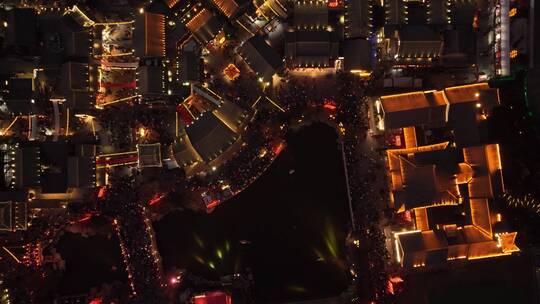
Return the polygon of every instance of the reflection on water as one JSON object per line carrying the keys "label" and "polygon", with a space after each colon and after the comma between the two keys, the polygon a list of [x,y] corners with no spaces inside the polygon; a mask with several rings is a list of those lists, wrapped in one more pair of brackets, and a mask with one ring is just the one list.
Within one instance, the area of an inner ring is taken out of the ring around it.
{"label": "reflection on water", "polygon": [[158,245],[166,270],[175,267],[186,268],[195,273],[214,280],[221,276],[251,269],[255,279],[254,296],[257,302],[284,300],[296,300],[334,296],[343,291],[348,281],[345,260],[344,241],[348,223],[346,196],[340,154],[337,149],[336,136],[333,130],[323,125],[315,125],[288,137],[288,146],[264,175],[243,193],[219,207],[211,214],[198,214],[190,212],[173,213],[155,224]]}

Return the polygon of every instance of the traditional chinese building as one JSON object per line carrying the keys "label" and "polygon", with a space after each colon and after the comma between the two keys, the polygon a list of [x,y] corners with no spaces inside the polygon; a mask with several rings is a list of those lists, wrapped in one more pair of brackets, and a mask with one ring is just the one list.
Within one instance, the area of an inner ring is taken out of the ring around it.
{"label": "traditional chinese building", "polygon": [[239,49],[240,56],[244,59],[251,69],[257,76],[267,80],[271,79],[274,74],[283,66],[283,61],[278,53],[265,41],[263,37],[259,35],[255,35],[246,41]]}
{"label": "traditional chinese building", "polygon": [[138,15],[135,21],[135,29],[133,35],[133,40],[135,52],[135,55],[142,58],[147,57],[161,57],[165,56],[165,19],[164,15],[144,12],[144,13]]}
{"label": "traditional chinese building", "polygon": [[247,115],[246,111],[234,103],[224,99],[205,89],[193,86],[194,89],[191,95],[178,107],[179,117],[182,125],[178,134],[179,140],[173,145],[173,153],[175,161],[182,167],[186,167],[199,164],[211,162],[229,149],[238,138],[240,133],[241,127],[244,122]]}
{"label": "traditional chinese building", "polygon": [[515,244],[516,233],[507,229],[498,210],[497,199],[504,191],[501,157],[498,144],[489,142],[482,129],[484,122],[494,106],[499,105],[498,92],[484,83],[448,88],[441,91],[427,91],[385,96],[381,97],[380,104],[383,114],[382,123],[387,130],[401,130],[403,141],[400,148],[387,150],[389,172],[391,179],[391,200],[397,213],[407,212],[412,214],[414,229],[395,233],[394,244],[396,261],[404,267],[409,268],[428,266],[439,266],[454,260],[471,260],[508,255],[520,250]]}
{"label": "traditional chinese building", "polygon": [[[3,162],[3,191],[0,191],[0,201],[32,202],[31,208],[39,208],[40,204],[47,205],[51,202],[58,204],[68,202],[84,200],[86,193],[95,187],[95,148],[91,145],[78,145],[70,144],[64,141],[46,141],[41,143],[35,142],[25,142],[2,146]],[[16,193],[19,200],[12,199]]]}

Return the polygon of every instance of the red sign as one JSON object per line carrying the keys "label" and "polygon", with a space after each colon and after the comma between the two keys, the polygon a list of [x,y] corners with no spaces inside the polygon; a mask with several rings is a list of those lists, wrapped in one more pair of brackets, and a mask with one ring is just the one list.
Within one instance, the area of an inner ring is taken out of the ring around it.
{"label": "red sign", "polygon": [[232,304],[232,300],[230,296],[226,293],[221,291],[217,291],[213,292],[208,292],[204,294],[195,296],[193,299],[193,303],[196,304]]}
{"label": "red sign", "polygon": [[159,193],[157,194],[155,194],[149,202],[150,207],[151,206],[156,204],[162,200],[165,196],[165,194]]}

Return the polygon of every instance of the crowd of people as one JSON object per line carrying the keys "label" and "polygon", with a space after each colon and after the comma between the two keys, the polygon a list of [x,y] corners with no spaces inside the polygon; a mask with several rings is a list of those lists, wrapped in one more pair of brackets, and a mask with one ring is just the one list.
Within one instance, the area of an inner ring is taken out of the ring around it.
{"label": "crowd of people", "polygon": [[[357,282],[361,293],[368,297],[377,299],[380,303],[384,303],[382,299],[387,299],[387,295],[386,290],[388,278],[387,269],[387,264],[389,257],[386,248],[384,235],[379,224],[381,218],[380,207],[382,195],[373,184],[377,161],[369,161],[369,156],[358,152],[356,141],[344,141],[344,146],[346,158],[347,172],[349,176],[349,183],[351,194],[351,200],[354,210],[355,229],[352,234],[358,241],[361,246],[352,248],[355,252],[351,252],[352,256],[361,257],[356,259],[356,267],[355,272],[359,274]],[[370,162],[365,166],[359,166],[359,162],[366,162]]]}
{"label": "crowd of people", "polygon": [[[166,119],[167,113],[170,113],[170,109],[164,107],[151,107],[145,104],[124,104],[120,105],[112,105],[107,107],[99,112],[99,120],[108,131],[110,136],[110,143],[119,150],[123,150],[132,146],[135,142],[149,140],[153,142],[159,142],[165,145],[170,145],[173,141],[173,135],[171,132],[170,120]],[[138,132],[143,127],[146,133],[143,139]]]}
{"label": "crowd of people", "polygon": [[358,241],[359,246],[350,243],[348,253],[349,263],[352,271],[359,298],[364,299],[375,300],[379,303],[390,303],[390,297],[386,290],[388,279],[387,267],[389,257],[385,244],[385,237],[380,227],[381,213],[381,202],[385,197],[386,191],[376,186],[376,171],[383,167],[379,155],[369,155],[360,147],[360,143],[366,138],[369,127],[368,122],[368,106],[365,92],[370,88],[371,80],[362,80],[350,74],[341,73],[335,76],[335,92],[328,96],[313,91],[317,89],[313,83],[291,79],[287,85],[282,85],[278,93],[279,99],[288,109],[287,120],[294,120],[305,117],[310,109],[324,108],[325,104],[331,104],[330,108],[336,107],[330,114],[333,119],[328,121],[335,126],[343,126],[344,132],[340,133],[343,144],[355,224],[351,232],[351,237]]}
{"label": "crowd of people", "polygon": [[[276,124],[283,126],[305,119],[309,121],[310,109],[321,109],[329,101],[337,107],[333,113],[335,119],[331,122],[334,126],[343,125],[345,132],[341,134],[350,184],[351,198],[354,211],[355,226],[350,235],[362,245],[349,248],[349,261],[355,275],[354,279],[360,299],[376,300],[380,303],[389,303],[391,297],[387,292],[388,275],[387,270],[389,256],[385,244],[385,238],[380,226],[381,214],[381,202],[385,197],[386,192],[376,187],[376,171],[382,168],[381,159],[376,155],[369,155],[358,146],[367,135],[368,126],[366,92],[369,87],[369,82],[347,74],[338,74],[336,82],[336,95],[326,97],[311,93],[313,84],[292,79],[280,88],[277,98],[287,110],[286,112],[274,111],[262,111],[258,113],[255,126],[246,132],[244,140],[246,145],[233,159],[220,167],[219,171],[212,175],[190,180],[190,190],[199,189],[212,185],[219,186],[224,180],[231,186],[232,194],[237,193],[254,181],[271,163],[275,156],[272,152],[277,138],[282,138],[288,128],[282,128],[283,132],[275,134],[263,132],[264,129]],[[261,157],[263,149],[270,152]]]}
{"label": "crowd of people", "polygon": [[[355,80],[347,75],[343,75],[340,80],[337,99],[338,107],[337,119],[341,121],[347,130],[342,139],[349,183],[351,201],[353,208],[355,226],[351,234],[357,240],[359,245],[349,248],[349,256],[353,257],[352,264],[354,273],[358,274],[356,281],[358,288],[359,296],[371,299],[376,299],[378,303],[390,303],[390,296],[387,291],[388,274],[387,267],[389,256],[386,249],[385,238],[380,226],[381,214],[381,202],[385,197],[385,191],[376,185],[376,171],[381,168],[381,160],[372,150],[370,155],[360,147],[360,143],[366,137],[368,128],[367,105],[363,86],[354,84]],[[350,87],[361,88],[357,90],[351,90]]]}
{"label": "crowd of people", "polygon": [[[271,106],[260,106],[241,138],[243,145],[229,160],[204,176],[197,176],[177,185],[169,192],[204,192],[223,193],[223,184],[228,186],[226,194],[218,198],[223,201],[246,188],[268,168],[284,146],[283,138],[292,123],[310,115],[313,109],[321,110],[328,104],[335,108],[331,114],[334,126],[343,125],[345,131],[340,133],[343,143],[352,201],[355,226],[351,234],[362,246],[350,248],[350,263],[354,269],[356,285],[361,297],[384,303],[388,297],[386,290],[388,275],[386,271],[388,259],[384,236],[379,225],[382,194],[375,189],[372,178],[379,162],[360,152],[359,143],[367,132],[367,109],[364,97],[367,83],[349,74],[339,74],[335,76],[337,93],[331,92],[324,93],[316,92],[315,84],[292,77],[281,83],[279,91],[273,96],[286,111],[281,111]],[[112,176],[107,191],[99,208],[100,213],[112,219],[119,239],[135,303],[168,303],[164,298],[164,284],[160,258],[154,238],[153,230],[145,209],[146,202],[142,197],[136,175]],[[141,139],[136,131],[142,127],[155,136],[152,141],[167,145],[174,141],[169,122],[165,118],[168,109],[130,102],[108,106],[98,112],[97,119],[110,135],[108,142],[120,151],[131,148]],[[230,97],[245,102],[244,107],[250,106],[251,94],[241,90]],[[363,171],[361,163],[367,163],[368,169]]]}
{"label": "crowd of people", "polygon": [[161,262],[159,256],[155,242],[152,227],[150,221],[147,217],[145,208],[142,204],[137,189],[137,184],[134,176],[125,176],[115,178],[111,187],[108,188],[103,203],[104,208],[109,216],[113,216],[113,223],[119,239],[122,253],[133,295],[134,303],[168,303],[164,299],[163,291],[162,287],[164,286]]}
{"label": "crowd of people", "polygon": [[254,181],[269,167],[279,151],[279,146],[283,144],[280,139],[279,133],[269,131],[266,127],[265,123],[268,118],[265,111],[261,111],[257,115],[242,139],[244,143],[242,149],[235,154],[228,162],[222,164],[217,171],[213,174],[202,177],[195,177],[189,180],[188,185],[189,191],[218,191],[223,184],[229,185],[230,189],[220,200],[224,200],[248,187]]}

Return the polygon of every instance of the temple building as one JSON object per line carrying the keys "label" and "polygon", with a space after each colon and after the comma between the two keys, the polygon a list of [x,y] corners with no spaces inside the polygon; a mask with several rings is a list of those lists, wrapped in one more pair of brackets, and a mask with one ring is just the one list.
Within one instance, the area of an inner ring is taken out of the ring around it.
{"label": "temple building", "polygon": [[367,40],[362,38],[356,38],[354,39],[349,39],[342,42],[343,58],[343,68],[345,71],[357,74],[361,76],[370,76],[373,69],[373,59],[371,43]]}
{"label": "temple building", "polygon": [[150,101],[154,100],[159,99],[165,94],[165,89],[164,84],[165,76],[163,67],[159,66],[152,66],[147,65],[143,66],[139,66],[137,69],[137,89],[138,93],[144,101]]}
{"label": "temple building", "polygon": [[428,66],[432,65],[432,61],[439,58],[441,54],[443,46],[443,40],[439,32],[429,26],[423,25],[407,25],[397,29],[390,27],[385,28],[385,42],[383,50],[386,56],[394,59],[396,66]]}
{"label": "temple building", "polygon": [[449,261],[463,259],[471,260],[506,255],[520,250],[515,244],[516,232],[507,231],[500,214],[493,211],[492,201],[504,191],[499,148],[497,144],[482,145],[459,149],[454,148],[445,143],[402,149],[388,150],[389,168],[392,179],[392,196],[394,205],[399,212],[410,211],[414,214],[415,230],[395,233],[396,249],[396,260],[406,268],[437,265]]}
{"label": "temple building", "polygon": [[387,150],[388,168],[391,179],[391,202],[398,213],[408,212],[412,216],[414,229],[394,233],[394,246],[396,261],[406,268],[414,268],[426,266],[439,266],[453,260],[471,260],[508,255],[520,250],[515,244],[516,232],[508,230],[498,210],[497,199],[504,191],[501,157],[498,144],[491,143],[483,131],[483,124],[493,109],[499,102],[497,89],[492,89],[485,83],[448,88],[440,91],[415,92],[381,97],[379,106],[383,114],[381,122],[385,129],[400,133],[403,139],[400,147]]}
{"label": "temple building", "polygon": [[287,68],[326,68],[334,66],[334,62],[339,56],[339,45],[340,37],[339,33],[329,25],[329,10],[327,1],[298,1],[294,2],[292,22],[292,26],[285,34],[285,63]]}
{"label": "temple building", "polygon": [[138,164],[139,168],[154,167],[162,167],[161,152],[161,143],[154,143],[152,144],[137,144],[138,160]]}
{"label": "temple building", "polygon": [[468,67],[476,62],[476,38],[473,27],[476,14],[478,10],[476,2],[470,1],[451,1],[437,0],[419,1],[385,0],[385,24],[377,35],[383,58],[394,62],[395,67],[426,67],[438,65],[448,67]]}
{"label": "temple building", "polygon": [[27,201],[5,201],[0,203],[0,231],[9,231],[26,230],[28,226]]}
{"label": "temple building", "polygon": [[165,56],[165,19],[164,15],[144,12],[143,14],[138,15],[135,21],[135,29],[133,33],[133,42],[135,51],[135,55],[141,58],[150,57],[161,57]]}
{"label": "temple building", "polygon": [[238,12],[240,7],[238,3],[234,0],[212,0],[212,2],[226,17],[230,19],[235,16]]}
{"label": "temple building", "polygon": [[421,127],[431,128],[436,127],[446,127],[451,129],[457,146],[465,146],[475,144],[486,140],[486,119],[491,113],[493,108],[500,103],[498,90],[490,88],[487,83],[473,84],[447,88],[440,91],[421,91],[394,95],[382,96],[377,103],[379,111],[378,121],[379,129],[398,129],[416,126],[415,130],[419,131]]}
{"label": "temple building", "polygon": [[350,39],[353,38],[367,38],[371,35],[372,13],[372,0],[344,0],[344,6],[345,10],[344,15],[345,37]]}
{"label": "temple building", "polygon": [[193,85],[192,93],[178,108],[180,124],[181,124],[177,141],[173,146],[173,152],[174,158],[179,166],[186,168],[196,166],[202,164],[209,164],[223,153],[228,150],[239,137],[240,132],[247,116],[246,111],[234,103],[218,96],[214,93],[204,88]]}
{"label": "temple building", "polygon": [[339,45],[339,41],[336,32],[332,32],[325,30],[315,30],[311,31],[303,30],[290,32],[285,32],[285,57],[287,66],[293,68],[316,68],[333,67],[334,61],[338,57]]}
{"label": "temple building", "polygon": [[324,30],[328,28],[329,22],[329,17],[328,6],[326,1],[320,1],[295,1],[294,4],[293,21],[293,25],[296,30]]}
{"label": "temple building", "polygon": [[192,9],[194,15],[187,21],[185,25],[189,30],[202,45],[205,45],[209,42],[216,37],[223,27],[223,23],[208,9],[204,8],[200,9],[197,12],[196,7]]}
{"label": "temple building", "polygon": [[76,145],[61,141],[45,141],[43,142],[28,142],[5,145],[1,151],[3,155],[3,177],[0,194],[0,201],[32,202],[32,208],[39,208],[42,204],[47,207],[51,203],[58,204],[83,200],[85,195],[95,187],[95,145]]}
{"label": "temple building", "polygon": [[280,0],[253,0],[253,4],[256,8],[256,14],[265,18],[270,19],[274,16],[277,16],[284,19],[288,17],[288,11],[286,7],[286,1]]}
{"label": "temple building", "polygon": [[271,79],[283,65],[283,61],[278,53],[265,41],[263,37],[259,35],[255,35],[246,41],[239,49],[239,54],[257,76],[267,80]]}
{"label": "temple building", "polygon": [[194,83],[198,83],[201,79],[203,68],[203,61],[201,57],[200,46],[195,39],[189,39],[181,46],[181,50],[178,51],[178,68],[176,69],[176,73],[178,76],[178,80],[184,84]]}
{"label": "temple building", "polygon": [[89,65],[88,63],[82,63],[69,61],[63,64],[61,67],[62,82],[60,84],[60,92],[64,97],[68,106],[73,109],[78,110],[87,110],[93,107],[95,103],[95,92],[97,91],[98,77],[98,70],[96,66]]}

